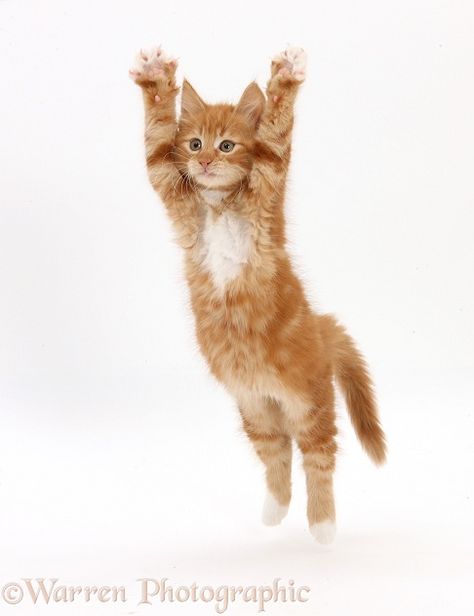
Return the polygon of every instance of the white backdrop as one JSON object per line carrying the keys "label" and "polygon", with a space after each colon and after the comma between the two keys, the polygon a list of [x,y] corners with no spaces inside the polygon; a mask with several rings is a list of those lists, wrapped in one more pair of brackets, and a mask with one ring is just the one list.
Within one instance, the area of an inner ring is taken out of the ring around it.
{"label": "white backdrop", "polygon": [[[136,577],[168,577],[173,584],[267,584],[277,577],[312,587],[309,603],[270,605],[267,614],[327,615],[469,614],[473,601],[467,584],[474,572],[474,519],[473,307],[474,9],[469,0],[323,1],[208,2],[111,1],[88,2],[6,0],[0,1],[0,176],[0,586],[27,577],[56,577],[68,584],[134,585]],[[262,470],[240,430],[233,402],[210,377],[196,347],[179,251],[172,242],[169,224],[145,176],[142,136],[143,122],[140,94],[126,74],[138,48],[158,43],[180,58],[180,70],[208,101],[237,100],[249,80],[265,83],[271,56],[289,43],[304,46],[309,54],[308,77],[298,103],[288,206],[290,248],[315,306],[337,314],[356,338],[372,366],[389,444],[388,466],[377,471],[362,454],[340,404],[340,456],[336,484],[339,536],[328,550],[314,544],[305,527],[303,475],[298,461],[294,468],[295,495],[288,519],[277,529],[263,528],[259,521],[263,485]],[[26,614],[215,614],[212,603],[137,606],[132,596],[126,604],[33,605],[24,597],[21,610]],[[229,607],[230,614],[256,614],[252,603]],[[0,598],[1,613],[15,611]]]}

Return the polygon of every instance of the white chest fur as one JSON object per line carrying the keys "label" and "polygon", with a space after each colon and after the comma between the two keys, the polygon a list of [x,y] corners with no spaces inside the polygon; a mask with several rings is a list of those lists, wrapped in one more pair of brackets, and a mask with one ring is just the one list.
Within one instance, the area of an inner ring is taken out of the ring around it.
{"label": "white chest fur", "polygon": [[247,221],[230,211],[225,211],[217,216],[210,207],[206,214],[201,236],[200,249],[200,256],[201,264],[212,276],[214,284],[220,291],[224,290],[227,284],[238,276],[244,264],[248,261],[252,243],[251,226]]}

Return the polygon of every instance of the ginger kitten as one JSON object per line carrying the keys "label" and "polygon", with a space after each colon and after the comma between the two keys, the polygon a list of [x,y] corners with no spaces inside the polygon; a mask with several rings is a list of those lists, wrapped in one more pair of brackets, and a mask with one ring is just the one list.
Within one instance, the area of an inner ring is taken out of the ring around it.
{"label": "ginger kitten", "polygon": [[267,494],[262,519],[268,525],[279,524],[287,512],[291,495],[292,441],[296,442],[302,453],[307,486],[307,514],[311,533],[321,544],[332,541],[335,531],[335,508],[333,494],[333,475],[337,450],[334,399],[334,378],[343,392],[354,428],[365,450],[376,464],[384,463],[386,449],[367,366],[351,338],[332,316],[316,314],[310,307],[301,284],[293,270],[285,246],[284,195],[290,157],[295,98],[305,75],[305,53],[292,47],[273,59],[266,97],[255,82],[248,85],[237,105],[224,104],[210,105],[204,102],[187,81],[183,81],[180,119],[176,119],[175,100],[179,90],[175,78],[177,62],[158,49],[141,53],[131,76],[142,89],[144,99],[146,158],[150,182],[163,201],[185,254],[186,270],[199,345],[214,375],[236,399],[245,429],[266,469]]}

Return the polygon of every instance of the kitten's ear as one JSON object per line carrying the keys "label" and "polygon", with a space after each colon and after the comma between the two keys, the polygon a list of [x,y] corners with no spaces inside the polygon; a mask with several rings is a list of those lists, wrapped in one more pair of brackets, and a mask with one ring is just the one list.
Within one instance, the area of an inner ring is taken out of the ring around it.
{"label": "kitten's ear", "polygon": [[192,117],[206,109],[206,103],[202,100],[195,90],[187,80],[184,80],[182,88],[181,109],[181,114],[184,116],[188,116]]}
{"label": "kitten's ear", "polygon": [[252,126],[256,128],[262,114],[265,104],[265,97],[262,91],[256,82],[252,82],[245,90],[241,97],[236,109],[237,112],[247,117]]}

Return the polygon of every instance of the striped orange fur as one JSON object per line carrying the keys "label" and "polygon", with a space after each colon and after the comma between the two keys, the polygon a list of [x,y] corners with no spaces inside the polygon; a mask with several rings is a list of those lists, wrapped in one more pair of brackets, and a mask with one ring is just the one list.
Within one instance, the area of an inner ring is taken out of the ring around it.
{"label": "striped orange fur", "polygon": [[142,89],[144,98],[146,157],[150,181],[165,205],[186,259],[186,272],[196,324],[197,341],[213,373],[237,400],[244,428],[265,468],[268,493],[264,508],[264,522],[277,524],[285,514],[291,497],[292,441],[301,449],[307,484],[307,514],[311,531],[319,542],[329,542],[334,535],[335,511],[332,483],[337,448],[334,403],[334,379],[343,391],[354,428],[369,456],[378,464],[385,461],[385,441],[378,417],[371,380],[364,359],[343,327],[331,316],[314,313],[294,272],[285,245],[284,195],[290,157],[295,98],[304,77],[304,52],[293,47],[274,58],[265,96],[255,82],[248,86],[237,105],[205,103],[186,80],[183,85],[180,119],[176,119],[176,62],[159,49],[141,54],[131,76]]}

